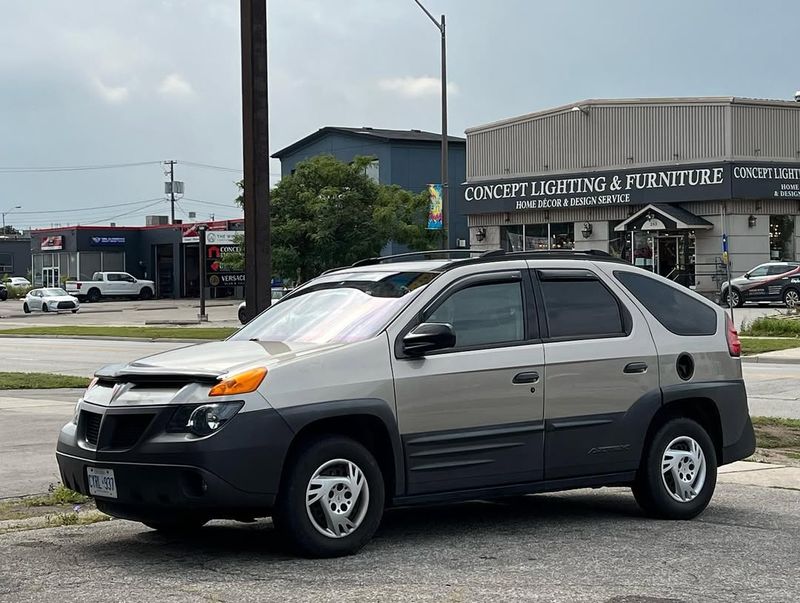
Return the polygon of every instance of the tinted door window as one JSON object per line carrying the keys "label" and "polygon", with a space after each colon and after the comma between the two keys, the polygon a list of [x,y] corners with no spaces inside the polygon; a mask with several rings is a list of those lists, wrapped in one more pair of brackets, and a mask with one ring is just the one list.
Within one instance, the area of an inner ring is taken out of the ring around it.
{"label": "tinted door window", "polygon": [[678,335],[713,335],[717,328],[717,317],[715,311],[700,301],[674,287],[643,274],[625,271],[615,271],[614,275],[645,307],[665,328]]}
{"label": "tinted door window", "polygon": [[770,276],[783,274],[791,270],[793,266],[785,265],[773,265],[768,267],[768,275]]}
{"label": "tinted door window", "polygon": [[460,348],[521,341],[525,339],[523,300],[520,281],[478,285],[459,290],[452,294],[426,317],[426,322],[439,322],[452,324],[456,334],[456,347]]}
{"label": "tinted door window", "polygon": [[766,276],[768,268],[767,266],[760,266],[752,270],[749,274],[751,278],[758,278]]}
{"label": "tinted door window", "polygon": [[622,336],[625,331],[622,309],[616,297],[598,280],[591,278],[576,278],[570,281],[562,271],[557,279],[550,280],[546,271],[539,271],[539,275],[550,338],[594,338],[606,336]]}

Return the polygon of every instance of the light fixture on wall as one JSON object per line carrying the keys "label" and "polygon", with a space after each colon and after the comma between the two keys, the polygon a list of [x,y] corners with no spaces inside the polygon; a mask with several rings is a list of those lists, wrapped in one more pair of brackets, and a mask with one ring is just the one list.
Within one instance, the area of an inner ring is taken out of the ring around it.
{"label": "light fixture on wall", "polygon": [[581,231],[583,238],[587,239],[591,237],[593,231],[593,227],[591,223],[587,222],[585,222]]}
{"label": "light fixture on wall", "polygon": [[478,228],[476,231],[475,236],[477,241],[481,242],[485,240],[486,236],[486,229],[484,228]]}
{"label": "light fixture on wall", "polygon": [[750,228],[754,228],[757,223],[757,217],[751,214],[748,218],[748,227]]}

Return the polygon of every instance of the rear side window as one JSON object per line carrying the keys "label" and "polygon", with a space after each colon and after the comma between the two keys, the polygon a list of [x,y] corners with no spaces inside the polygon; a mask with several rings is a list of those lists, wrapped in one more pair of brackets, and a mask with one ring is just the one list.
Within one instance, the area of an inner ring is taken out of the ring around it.
{"label": "rear side window", "polygon": [[621,336],[625,334],[625,329],[623,312],[616,297],[596,278],[585,278],[581,276],[585,271],[576,271],[575,277],[570,277],[566,271],[561,271],[557,274],[547,274],[551,271],[542,270],[538,272],[550,338],[593,338]]}
{"label": "rear side window", "polygon": [[629,290],[662,325],[674,334],[685,336],[712,335],[716,333],[717,327],[717,317],[715,311],[700,301],[674,287],[661,282],[644,274],[625,271],[615,271],[614,275],[625,288]]}

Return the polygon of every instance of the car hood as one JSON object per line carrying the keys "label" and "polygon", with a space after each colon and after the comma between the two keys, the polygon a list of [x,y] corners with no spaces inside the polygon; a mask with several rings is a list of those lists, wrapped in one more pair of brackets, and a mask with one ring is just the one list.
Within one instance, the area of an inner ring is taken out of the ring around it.
{"label": "car hood", "polygon": [[314,355],[345,345],[340,343],[328,344],[303,343],[299,342],[242,341],[234,340],[199,344],[159,353],[136,360],[126,365],[110,365],[97,372],[98,376],[121,380],[124,376],[171,375],[197,376],[209,379],[255,366],[264,366],[271,367],[303,357]]}

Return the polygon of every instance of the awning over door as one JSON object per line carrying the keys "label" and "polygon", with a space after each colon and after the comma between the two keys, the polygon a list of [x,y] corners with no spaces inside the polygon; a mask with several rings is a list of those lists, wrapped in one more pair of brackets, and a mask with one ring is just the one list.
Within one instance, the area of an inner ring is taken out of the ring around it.
{"label": "awning over door", "polygon": [[713,224],[701,217],[697,216],[691,212],[675,205],[667,204],[650,204],[645,207],[615,227],[615,232],[621,232],[635,230],[651,231],[686,230],[709,230],[713,228]]}

